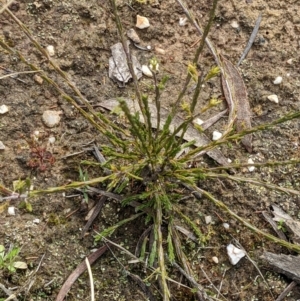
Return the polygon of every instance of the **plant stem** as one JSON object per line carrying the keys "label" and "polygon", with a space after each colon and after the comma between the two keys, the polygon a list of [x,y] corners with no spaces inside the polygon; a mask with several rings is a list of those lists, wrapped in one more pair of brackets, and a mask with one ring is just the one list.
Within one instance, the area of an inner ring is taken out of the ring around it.
{"label": "plant stem", "polygon": [[[199,58],[201,53],[202,53],[205,43],[207,44],[213,55],[218,65],[219,66],[220,66],[220,62],[217,54],[213,47],[207,38],[210,29],[212,25],[215,14],[215,13],[217,6],[218,0],[213,0],[213,5],[210,11],[209,21],[205,27],[203,34],[202,31],[197,23],[192,17],[188,10],[185,7],[181,1],[182,0],[176,0],[180,5],[184,11],[188,18],[191,23],[195,26],[202,37],[199,45],[196,51],[193,61],[194,64],[198,63]],[[173,107],[171,114],[172,118],[174,117],[177,112],[178,108],[179,105],[182,99],[186,92],[189,83],[191,79],[191,75],[189,74],[188,74],[183,88],[178,97]]]}
{"label": "plant stem", "polygon": [[28,197],[32,197],[43,194],[54,193],[63,192],[71,189],[84,187],[88,185],[92,185],[105,182],[113,178],[113,175],[109,175],[105,177],[100,177],[92,179],[87,181],[81,182],[72,182],[72,183],[61,186],[54,187],[50,187],[46,189],[40,190],[33,190],[28,193]]}
{"label": "plant stem", "polygon": [[256,233],[257,234],[261,235],[269,240],[298,253],[300,253],[300,245],[293,244],[281,239],[280,239],[257,228],[236,214],[227,207],[224,203],[219,200],[218,200],[210,193],[204,190],[199,188],[196,186],[191,186],[190,189],[201,194],[211,201],[218,207],[240,222],[245,226]]}
{"label": "plant stem", "polygon": [[274,127],[275,126],[293,119],[300,118],[300,111],[295,111],[297,112],[291,112],[284,115],[284,116],[277,119],[270,123],[259,125],[235,134],[227,136],[223,136],[220,140],[214,141],[204,146],[199,147],[194,149],[189,152],[184,156],[183,155],[179,161],[180,162],[186,162],[195,157],[194,155],[197,155],[197,157],[203,154],[219,145],[227,143],[230,141],[239,140],[245,136],[249,134],[270,129]]}
{"label": "plant stem", "polygon": [[162,217],[162,206],[161,201],[162,203],[161,197],[159,193],[155,193],[155,206],[156,208],[155,223],[154,227],[156,231],[157,237],[157,254],[160,270],[161,282],[163,294],[163,301],[169,301],[170,299],[170,292],[167,283],[167,275],[165,263],[164,259],[163,238],[161,226],[163,222]]}

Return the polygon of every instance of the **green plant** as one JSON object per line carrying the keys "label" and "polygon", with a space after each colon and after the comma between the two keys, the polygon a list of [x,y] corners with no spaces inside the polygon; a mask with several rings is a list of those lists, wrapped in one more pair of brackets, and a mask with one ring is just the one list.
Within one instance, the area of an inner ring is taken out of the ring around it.
{"label": "green plant", "polygon": [[19,208],[24,208],[26,211],[31,212],[32,212],[32,206],[28,199],[25,197],[27,196],[31,186],[31,182],[29,178],[24,179],[26,180],[17,180],[13,182],[13,189],[15,194],[20,196],[24,196],[24,200],[22,200],[19,204]]}
{"label": "green plant", "polygon": [[286,232],[286,229],[284,225],[284,220],[279,220],[281,221],[278,221],[277,225],[277,229],[280,230],[284,232]]}
{"label": "green plant", "polygon": [[[176,220],[180,219],[194,232],[200,244],[206,244],[210,233],[202,233],[194,221],[181,211],[180,204],[183,195],[178,190],[184,188],[193,192],[197,198],[200,194],[211,201],[219,208],[224,211],[247,227],[260,235],[292,250],[299,252],[300,247],[281,240],[258,229],[236,214],[222,202],[214,197],[213,192],[198,187],[198,183],[217,178],[253,184],[288,193],[299,194],[296,190],[281,187],[253,179],[230,175],[227,171],[233,168],[239,168],[250,165],[238,164],[210,168],[190,167],[195,160],[195,156],[211,150],[222,144],[227,145],[252,133],[270,129],[278,124],[300,117],[300,112],[292,112],[268,124],[264,124],[235,133],[233,123],[235,116],[233,111],[225,133],[220,140],[194,147],[195,141],[185,142],[185,135],[189,127],[198,115],[196,108],[203,84],[220,73],[226,77],[224,67],[213,48],[212,51],[219,66],[200,72],[197,67],[199,57],[207,40],[207,35],[214,18],[217,1],[214,1],[209,21],[204,31],[193,60],[188,66],[186,80],[182,89],[166,117],[162,119],[161,96],[167,83],[167,77],[159,78],[157,61],[154,57],[150,62],[153,71],[154,91],[154,105],[149,102],[148,95],[142,94],[133,69],[130,53],[127,48],[115,1],[111,0],[113,10],[120,38],[124,46],[135,89],[137,104],[132,111],[133,102],[120,98],[114,112],[121,112],[127,122],[125,127],[115,124],[104,114],[95,111],[66,75],[33,37],[25,26],[9,11],[11,17],[27,35],[33,44],[47,59],[53,68],[69,86],[86,107],[86,111],[69,95],[43,71],[39,74],[50,84],[71,104],[101,133],[109,140],[109,145],[102,145],[102,150],[107,162],[101,164],[103,175],[89,180],[84,172],[79,168],[80,182],[73,182],[67,185],[29,192],[29,196],[33,197],[41,194],[58,192],[76,188],[83,188],[85,193],[88,185],[101,184],[109,192],[114,191],[109,196],[118,199],[116,194],[123,194],[122,204],[135,206],[139,213],[121,221],[96,235],[95,239],[100,240],[104,237],[110,235],[118,228],[142,215],[146,217],[144,222],[152,225],[153,240],[149,246],[150,251],[148,263],[150,267],[158,266],[152,274],[159,279],[164,300],[170,300],[170,291],[168,285],[168,263],[175,265],[179,261],[186,276],[190,278],[195,290],[199,292],[198,286],[193,284],[191,270],[176,227]],[[39,69],[32,64],[18,51],[9,47],[4,41],[0,40],[2,47],[15,55],[34,70]],[[190,103],[183,100],[191,79],[197,84]],[[291,164],[297,164],[300,160],[292,160],[284,162],[268,162],[261,164],[250,164],[257,167]],[[199,112],[204,112],[217,105],[219,101],[213,98],[209,103],[201,108]],[[180,107],[185,111],[185,118],[178,123],[174,123]],[[144,258],[147,239],[144,244],[139,257]],[[198,126],[199,134],[203,130]],[[188,13],[193,24],[195,22]],[[183,155],[177,156],[184,151]],[[233,88],[228,85],[229,90]]]}
{"label": "green plant", "polygon": [[6,251],[4,246],[2,245],[0,245],[0,269],[7,270],[12,273],[16,271],[16,267],[18,266],[18,262],[16,262],[16,259],[20,251],[20,248],[16,247],[13,247]]}

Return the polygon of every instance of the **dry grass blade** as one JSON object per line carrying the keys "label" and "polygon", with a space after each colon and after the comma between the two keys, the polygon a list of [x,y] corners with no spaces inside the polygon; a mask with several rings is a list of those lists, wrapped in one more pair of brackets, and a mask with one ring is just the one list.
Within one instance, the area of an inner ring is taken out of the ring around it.
{"label": "dry grass blade", "polygon": [[13,0],[9,1],[8,3],[4,4],[4,5],[0,10],[0,14],[1,14],[15,1]]}
{"label": "dry grass blade", "polygon": [[267,239],[277,244],[299,253],[300,253],[300,247],[299,245],[290,243],[276,237],[261,230],[254,226],[244,219],[229,209],[224,203],[217,199],[210,193],[198,187],[194,186],[192,187],[188,187],[189,189],[193,191],[193,193],[198,200],[199,198],[199,194],[212,201],[217,207],[221,209],[227,213],[232,217],[239,221],[245,226],[257,234],[261,235]]}
{"label": "dry grass blade", "polygon": [[234,241],[238,248],[242,249],[245,253],[247,258],[252,264],[258,272],[263,281],[268,289],[269,292],[272,298],[273,300],[274,298],[274,297],[272,293],[271,289],[268,283],[264,277],[256,262],[250,257],[248,253],[244,248],[239,242],[238,240],[234,238]]}
{"label": "dry grass blade", "polygon": [[200,264],[200,268],[205,277],[208,281],[212,287],[218,294],[219,295],[226,300],[228,299],[224,298],[226,297],[222,295],[220,291],[213,283],[211,279],[210,279],[205,271],[201,265]]}
{"label": "dry grass blade", "polygon": [[97,201],[96,205],[92,208],[93,211],[83,229],[80,237],[83,238],[88,230],[89,230],[90,226],[92,225],[94,221],[98,216],[104,204],[108,198],[109,197],[104,196],[100,196],[102,197]]}
{"label": "dry grass blade", "polygon": [[288,241],[287,238],[284,233],[281,229],[278,229],[278,225],[266,211],[263,211],[262,213],[264,217],[269,223],[272,227],[274,231],[275,231],[279,238],[284,240]]}
{"label": "dry grass blade", "polygon": [[183,267],[182,268],[177,264],[173,261],[173,265],[179,270],[181,274],[185,276],[194,288],[197,289],[196,295],[197,295],[198,300],[203,301],[211,301],[213,300],[209,297],[208,297],[203,287],[198,283],[197,283],[192,275],[192,271],[189,264],[185,254],[184,253],[182,249],[181,243],[176,229],[173,226],[172,231],[172,238],[173,242],[177,255],[181,262]]}
{"label": "dry grass blade", "polygon": [[298,285],[295,281],[292,281],[284,290],[280,295],[275,301],[283,301],[288,294]]}
{"label": "dry grass blade", "polygon": [[5,298],[5,301],[9,300],[13,300],[17,301],[19,299],[17,299],[15,294],[10,290],[5,287],[1,282],[0,284],[0,289],[4,292],[9,296],[6,300]]}
{"label": "dry grass blade", "polygon": [[241,63],[246,57],[251,48],[254,41],[258,32],[259,28],[262,18],[262,14],[260,13],[258,18],[257,19],[255,26],[247,44],[243,53],[240,58],[238,63],[237,64],[238,67]]}
{"label": "dry grass blade", "polygon": [[[86,270],[87,266],[85,261],[83,261],[71,274],[65,282],[60,290],[60,291],[56,298],[56,301],[63,301],[66,295],[70,289],[73,284],[82,273]],[[93,264],[99,257],[107,251],[108,247],[107,246],[103,246],[89,256],[88,257],[89,264]]]}
{"label": "dry grass blade", "polygon": [[228,110],[223,110],[223,111],[206,120],[201,124],[201,128],[204,130],[208,129],[210,127],[219,120],[226,114]]}
{"label": "dry grass blade", "polygon": [[282,187],[271,183],[261,181],[254,178],[248,178],[236,176],[232,176],[227,174],[221,174],[207,173],[206,176],[208,178],[214,178],[218,179],[223,178],[232,180],[236,182],[242,182],[247,183],[258,186],[267,188],[273,190],[295,195],[300,195],[300,191],[294,189]]}
{"label": "dry grass blade", "polygon": [[[232,91],[233,103],[230,99],[227,85],[225,83],[225,79],[222,75],[222,84],[225,97],[228,103],[230,115],[229,120],[230,124],[234,115],[235,107],[237,116],[235,122],[238,133],[251,128],[251,113],[247,95],[247,91],[242,78],[237,68],[229,61],[222,56],[221,57],[223,64],[226,80],[227,80]],[[246,148],[248,152],[252,152],[252,135],[250,134],[243,137],[241,141]]]}
{"label": "dry grass blade", "polygon": [[130,277],[141,289],[146,296],[147,296],[147,300],[152,301],[156,301],[156,299],[154,295],[152,293],[150,289],[143,281],[139,276],[128,272],[128,277]]}
{"label": "dry grass blade", "polygon": [[41,71],[42,70],[38,70],[36,71],[31,71],[17,72],[11,73],[1,76],[0,75],[0,79],[3,79],[9,77],[15,78],[17,75],[24,74],[36,73]]}
{"label": "dry grass blade", "polygon": [[91,293],[91,301],[94,301],[95,300],[94,291],[94,284],[93,277],[89,261],[87,257],[86,256],[85,261],[87,268],[89,276],[90,281]]}

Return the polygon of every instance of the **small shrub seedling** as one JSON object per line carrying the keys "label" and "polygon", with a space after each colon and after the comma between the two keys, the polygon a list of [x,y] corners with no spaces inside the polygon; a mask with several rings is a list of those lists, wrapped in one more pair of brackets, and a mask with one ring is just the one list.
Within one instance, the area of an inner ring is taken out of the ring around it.
{"label": "small shrub seedling", "polygon": [[[194,163],[196,159],[204,153],[210,154],[220,145],[229,144],[233,141],[241,140],[249,134],[269,129],[281,123],[300,117],[300,112],[292,112],[268,124],[263,124],[253,128],[246,127],[247,124],[240,124],[241,131],[236,133],[234,124],[236,107],[230,108],[228,125],[221,138],[212,142],[208,140],[200,145],[186,139],[186,133],[198,114],[196,109],[203,85],[221,73],[228,89],[227,94],[231,97],[242,88],[234,90],[228,82],[230,78],[228,72],[234,69],[230,64],[226,63],[227,71],[224,71],[224,61],[220,61],[218,54],[207,40],[208,33],[213,22],[218,0],[213,1],[208,23],[204,30],[193,59],[186,71],[186,80],[178,96],[173,102],[164,117],[162,113],[161,96],[167,83],[167,76],[160,79],[158,73],[159,65],[157,59],[151,58],[150,65],[153,75],[154,88],[153,103],[149,99],[149,95],[143,95],[134,71],[130,52],[125,37],[115,0],[110,0],[112,11],[127,60],[129,70],[132,76],[135,93],[134,100],[118,99],[118,112],[122,112],[126,121],[121,125],[116,124],[104,113],[96,112],[77,88],[22,23],[8,10],[9,15],[20,27],[57,73],[72,90],[86,110],[80,105],[43,71],[39,74],[60,93],[64,99],[77,109],[109,142],[100,146],[106,161],[100,164],[103,172],[98,178],[89,179],[79,168],[79,175],[82,181],[42,190],[29,191],[29,196],[33,197],[40,194],[60,192],[76,188],[86,188],[90,185],[102,185],[111,198],[122,202],[124,206],[129,205],[134,206],[138,213],[120,221],[114,225],[105,229],[95,237],[96,242],[110,235],[118,228],[144,215],[144,223],[150,225],[146,236],[151,236],[151,239],[144,238],[138,257],[145,258],[146,247],[148,251],[147,265],[152,272],[147,281],[158,279],[163,301],[171,300],[169,266],[176,266],[189,281],[197,293],[206,294],[205,292],[200,292],[199,285],[193,281],[192,271],[185,252],[184,243],[178,232],[178,220],[195,234],[197,243],[201,247],[206,243],[211,234],[210,229],[206,234],[201,232],[200,227],[185,213],[181,202],[187,190],[195,198],[195,202],[202,198],[208,199],[217,207],[256,233],[278,244],[300,253],[300,247],[277,238],[257,228],[234,212],[214,196],[214,192],[203,189],[201,185],[204,181],[214,179],[228,179],[237,183],[249,183],[280,191],[288,192],[292,191],[266,182],[230,175],[230,168],[242,168],[246,164],[225,164],[216,168],[203,167]],[[28,165],[32,168],[44,171],[54,163],[54,157],[47,149],[32,142],[30,149],[30,158]],[[198,61],[206,42],[219,66],[205,70],[199,70]],[[0,43],[3,48],[17,57],[34,70],[39,70],[18,51],[12,48],[0,39]],[[192,80],[196,85],[190,101],[186,101],[184,97]],[[199,111],[204,112],[219,104],[219,99],[213,99]],[[184,8],[190,21],[198,29],[199,25]],[[277,165],[298,164],[299,161],[276,162]],[[183,109],[185,114],[184,118],[177,118],[179,109]],[[274,165],[273,161],[258,165],[263,166]],[[198,126],[195,136],[204,130]],[[294,195],[300,192],[293,190]]]}

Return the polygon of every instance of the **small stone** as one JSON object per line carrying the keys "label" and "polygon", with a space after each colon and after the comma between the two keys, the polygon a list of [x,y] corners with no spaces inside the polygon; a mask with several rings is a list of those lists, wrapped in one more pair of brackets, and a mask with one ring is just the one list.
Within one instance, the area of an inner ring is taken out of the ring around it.
{"label": "small stone", "polygon": [[231,244],[230,243],[227,247],[227,253],[229,257],[230,262],[232,265],[236,265],[246,254],[245,251],[238,248]]}
{"label": "small stone", "polygon": [[50,144],[54,144],[56,140],[54,136],[51,136],[51,138],[50,136],[48,140]]}
{"label": "small stone", "polygon": [[213,133],[212,140],[214,141],[218,140],[222,137],[222,133],[221,133],[218,131],[214,131]]}
{"label": "small stone", "polygon": [[269,99],[267,100],[271,100],[270,101],[278,104],[279,102],[278,96],[274,94],[273,95],[269,95],[267,98]]}
{"label": "small stone", "polygon": [[33,139],[34,141],[38,141],[40,133],[37,129],[36,131],[34,131],[33,135]]}
{"label": "small stone", "polygon": [[212,221],[212,217],[210,216],[205,216],[205,221],[207,225],[211,223]]}
{"label": "small stone", "polygon": [[9,215],[14,216],[15,214],[15,207],[11,206],[12,207],[8,207],[8,213]]}
{"label": "small stone", "polygon": [[147,76],[149,77],[153,77],[153,75],[151,71],[147,65],[142,65],[142,69],[141,67],[142,71],[142,73]]}
{"label": "small stone", "polygon": [[55,55],[55,53],[54,46],[52,45],[48,45],[47,47],[47,51],[49,55],[50,57],[51,55],[51,57]]}
{"label": "small stone", "polygon": [[232,163],[232,161],[229,157],[227,160],[228,163]]}
{"label": "small stone", "polygon": [[219,262],[219,261],[217,257],[215,255],[213,258],[212,256],[212,261],[216,263],[217,265]]}
{"label": "small stone", "polygon": [[222,224],[224,228],[228,230],[230,227],[228,223],[224,223]]}
{"label": "small stone", "polygon": [[201,125],[200,126],[205,122],[199,118],[195,118],[193,122],[197,125]]}
{"label": "small stone", "polygon": [[43,78],[36,74],[35,74],[33,78],[35,82],[39,84],[40,85],[44,84],[43,83]]}
{"label": "small stone", "polygon": [[139,44],[141,41],[138,35],[134,29],[132,28],[128,30],[127,33],[128,38],[130,38],[134,43]]}
{"label": "small stone", "polygon": [[155,47],[155,52],[158,54],[164,55],[166,52],[164,49],[159,47]]}
{"label": "small stone", "polygon": [[182,27],[186,25],[188,20],[186,17],[182,18],[182,16],[179,20],[179,26],[183,26]]}
{"label": "small stone", "polygon": [[59,124],[61,118],[60,115],[63,112],[59,111],[55,111],[47,110],[48,111],[44,111],[42,118],[42,119],[44,123],[47,127],[51,128]]}
{"label": "small stone", "polygon": [[[248,168],[249,172],[253,172],[255,170],[255,166],[248,166]],[[250,157],[248,160],[248,164],[254,164],[254,162]]]}
{"label": "small stone", "polygon": [[40,223],[40,219],[36,218],[38,219],[34,219],[32,222],[35,224],[39,224]]}
{"label": "small stone", "polygon": [[5,150],[5,146],[1,140],[0,143],[0,150]]}
{"label": "small stone", "polygon": [[9,110],[7,106],[5,105],[1,105],[0,108],[0,114],[4,114],[8,112]]}
{"label": "small stone", "polygon": [[287,59],[287,63],[290,65],[294,64],[293,63],[293,59],[289,59],[288,61]]}
{"label": "small stone", "polygon": [[275,77],[277,78],[273,81],[274,85],[278,85],[281,84],[281,83],[283,79],[281,76],[277,76],[279,77]]}
{"label": "small stone", "polygon": [[235,21],[230,22],[232,23],[230,24],[232,28],[238,29],[239,27],[239,26],[238,22],[234,20]]}
{"label": "small stone", "polygon": [[137,16],[136,27],[140,29],[144,29],[149,27],[150,25],[150,24],[149,20],[145,17],[138,15]]}

